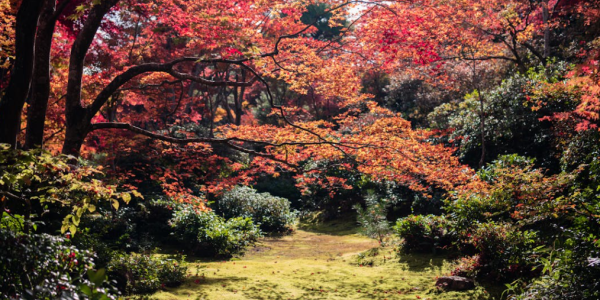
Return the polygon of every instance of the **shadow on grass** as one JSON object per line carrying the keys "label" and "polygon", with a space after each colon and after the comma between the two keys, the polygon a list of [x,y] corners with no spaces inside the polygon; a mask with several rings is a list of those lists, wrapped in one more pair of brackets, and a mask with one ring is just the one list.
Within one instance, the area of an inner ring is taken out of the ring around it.
{"label": "shadow on grass", "polygon": [[322,221],[318,215],[310,217],[302,219],[298,227],[300,229],[309,232],[321,234],[325,234],[338,236],[342,236],[358,234],[360,232],[360,228],[357,223],[355,215],[346,215],[335,220],[327,221]]}
{"label": "shadow on grass", "polygon": [[241,282],[250,280],[246,277],[241,277],[231,276],[220,278],[197,276],[192,276],[183,284],[177,287],[172,288],[168,288],[165,290],[176,296],[186,296],[194,294],[198,294],[199,291],[202,296],[202,290],[209,288],[220,287],[226,289],[231,285],[235,285]]}
{"label": "shadow on grass", "polygon": [[502,293],[505,291],[506,287],[503,283],[496,281],[478,281],[478,284],[484,288],[490,295],[493,299],[506,299],[506,297],[502,298]]}
{"label": "shadow on grass", "polygon": [[249,277],[234,276],[220,277],[221,278],[214,277],[192,276],[186,282],[185,286],[192,288],[213,285],[225,285],[249,280]]}
{"label": "shadow on grass", "polygon": [[448,264],[452,261],[447,256],[441,255],[425,254],[413,253],[411,254],[400,254],[398,261],[408,267],[408,270],[415,272],[422,272],[428,269],[441,269],[446,264]]}

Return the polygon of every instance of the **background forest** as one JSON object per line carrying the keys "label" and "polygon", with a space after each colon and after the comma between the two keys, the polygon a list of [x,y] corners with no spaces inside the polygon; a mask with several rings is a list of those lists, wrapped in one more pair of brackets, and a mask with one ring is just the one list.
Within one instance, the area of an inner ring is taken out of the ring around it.
{"label": "background forest", "polygon": [[600,30],[600,2],[593,0],[410,0],[406,1],[280,0],[0,0],[0,299],[106,299],[145,294],[180,285],[190,278],[185,257],[223,259],[241,255],[263,236],[292,234],[298,221],[318,217],[321,221],[351,218],[384,247],[397,244],[397,254],[420,253],[443,255],[454,261],[452,274],[473,279],[480,284],[501,285],[503,299],[600,299]]}

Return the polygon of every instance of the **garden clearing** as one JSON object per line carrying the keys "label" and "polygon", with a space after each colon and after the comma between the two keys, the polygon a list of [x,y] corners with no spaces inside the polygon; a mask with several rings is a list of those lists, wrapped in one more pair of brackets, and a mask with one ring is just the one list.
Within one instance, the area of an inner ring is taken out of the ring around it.
{"label": "garden clearing", "polygon": [[435,286],[436,276],[443,276],[449,274],[450,262],[442,257],[417,255],[407,255],[397,256],[396,251],[393,247],[379,248],[376,241],[357,234],[355,229],[339,229],[343,224],[329,223],[319,227],[326,230],[317,230],[310,228],[296,230],[293,234],[281,237],[265,237],[242,257],[224,261],[198,261],[191,263],[189,269],[190,277],[183,285],[176,288],[168,288],[153,295],[153,299],[166,300],[241,299],[433,299],[455,300],[482,299],[492,299],[482,287],[466,292],[439,292]]}

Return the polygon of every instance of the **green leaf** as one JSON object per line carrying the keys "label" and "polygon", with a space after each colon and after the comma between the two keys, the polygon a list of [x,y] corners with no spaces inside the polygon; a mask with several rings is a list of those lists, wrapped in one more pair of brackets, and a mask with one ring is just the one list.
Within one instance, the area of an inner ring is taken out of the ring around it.
{"label": "green leaf", "polygon": [[[89,297],[93,296],[92,295],[92,291],[90,287],[86,285],[83,284],[79,286],[80,290],[86,295]],[[89,274],[89,271],[88,272]]]}
{"label": "green leaf", "polygon": [[103,268],[101,268],[96,271],[90,270],[87,271],[88,278],[89,278],[91,282],[92,282],[97,286],[101,286],[102,282],[105,280],[105,276],[106,270]]}

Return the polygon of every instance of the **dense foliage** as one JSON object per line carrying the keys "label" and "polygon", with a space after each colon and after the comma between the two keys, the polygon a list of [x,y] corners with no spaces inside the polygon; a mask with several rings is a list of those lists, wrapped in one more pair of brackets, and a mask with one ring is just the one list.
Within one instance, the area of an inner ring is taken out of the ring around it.
{"label": "dense foliage", "polygon": [[[505,296],[516,299],[599,299],[600,194],[600,1],[444,0],[383,1],[307,0],[179,0],[0,0],[0,228],[7,262],[0,265],[13,279],[1,280],[3,294],[40,293],[34,297],[49,298],[68,293],[106,297],[100,286],[106,279],[101,267],[108,267],[123,293],[144,293],[181,282],[184,270],[180,263],[137,254],[158,247],[183,249],[196,256],[239,256],[266,231],[287,231],[296,217],[290,206],[336,218],[354,208],[366,234],[383,242],[389,239],[390,221],[406,252],[442,252],[457,258],[455,274],[509,285]],[[59,236],[69,232],[72,242]]]}
{"label": "dense foliage", "polygon": [[243,254],[247,247],[255,243],[261,235],[260,227],[254,224],[251,218],[247,217],[241,217],[225,219],[212,211],[206,212],[200,212],[191,206],[181,206],[174,214],[171,224],[176,238],[181,242],[183,246],[190,250],[193,255],[204,257],[229,257],[236,255]]}
{"label": "dense foliage", "polygon": [[[7,144],[0,144],[0,194],[3,200],[1,206],[3,210],[8,209],[24,218],[24,226],[23,230],[28,231],[32,221],[39,221],[43,220],[47,222],[45,230],[49,232],[59,229],[63,232],[69,231],[74,235],[84,213],[94,212],[98,206],[108,201],[115,209],[119,207],[121,200],[127,203],[131,200],[132,194],[142,196],[135,191],[130,192],[118,192],[116,185],[108,185],[100,179],[102,173],[93,167],[84,165],[76,167],[68,162],[74,157],[62,156],[53,156],[48,151],[34,150],[25,151],[11,149]],[[50,216],[43,216],[50,212]],[[56,224],[57,220],[63,223]]]}
{"label": "dense foliage", "polygon": [[[0,296],[4,299],[45,299],[74,298],[87,295],[84,291],[98,288],[103,289],[101,285],[96,286],[87,276],[88,272],[94,268],[94,253],[87,250],[81,250],[71,245],[67,239],[46,234],[35,234],[27,235],[0,228]],[[96,291],[98,295],[105,292]]]}
{"label": "dense foliage", "polygon": [[139,254],[133,254],[131,255],[116,255],[110,262],[107,269],[110,278],[114,279],[119,290],[127,294],[145,294],[154,292],[161,288],[179,286],[186,278],[187,267],[183,258],[173,258],[153,257],[149,255]]}
{"label": "dense foliage", "polygon": [[238,186],[227,192],[218,200],[218,212],[226,218],[243,217],[250,217],[264,232],[284,232],[289,230],[291,226],[295,223],[297,215],[290,207],[290,202],[284,198],[273,196],[267,193],[259,193],[255,190],[249,187]]}
{"label": "dense foliage", "polygon": [[402,249],[407,252],[434,252],[447,249],[453,247],[455,242],[457,242],[457,238],[455,230],[448,220],[444,216],[424,215],[411,215],[404,218],[398,219],[393,229],[398,236],[403,239],[402,245]]}

